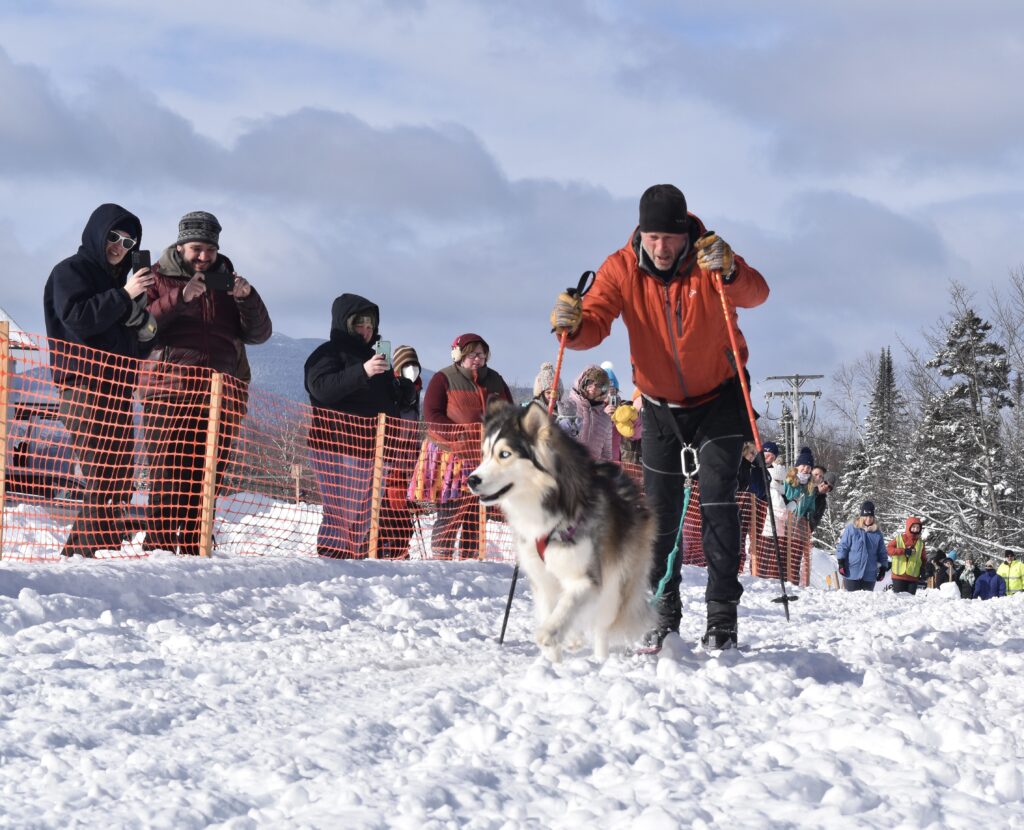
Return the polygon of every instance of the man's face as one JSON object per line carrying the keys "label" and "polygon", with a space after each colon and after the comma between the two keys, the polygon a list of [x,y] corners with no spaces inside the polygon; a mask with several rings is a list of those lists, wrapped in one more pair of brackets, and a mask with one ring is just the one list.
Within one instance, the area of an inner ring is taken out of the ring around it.
{"label": "man's face", "polygon": [[765,461],[767,465],[772,465],[777,458],[776,454],[765,449],[764,454]]}
{"label": "man's face", "polygon": [[685,245],[687,237],[685,234],[676,234],[656,232],[641,232],[641,244],[648,255],[659,270],[665,271],[672,267]]}
{"label": "man's face", "polygon": [[915,523],[911,526],[910,530],[912,534],[916,535],[920,534],[921,530],[921,526],[919,523]]}
{"label": "man's face", "polygon": [[811,471],[812,481],[816,484],[821,484],[823,481],[824,472],[823,468],[819,467],[813,467]]}
{"label": "man's face", "polygon": [[205,272],[213,265],[217,257],[218,246],[202,242],[189,242],[177,246],[177,251],[189,269],[194,273]]}

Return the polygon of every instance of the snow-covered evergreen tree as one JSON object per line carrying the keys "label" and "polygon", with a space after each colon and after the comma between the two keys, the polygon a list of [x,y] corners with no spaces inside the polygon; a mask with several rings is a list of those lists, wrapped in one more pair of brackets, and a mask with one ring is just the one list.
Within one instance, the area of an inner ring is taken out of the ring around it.
{"label": "snow-covered evergreen tree", "polygon": [[1016,535],[1017,522],[1009,519],[1008,509],[1012,488],[1007,477],[1007,457],[1001,435],[1001,410],[1013,405],[1005,348],[990,337],[992,327],[967,306],[961,306],[948,326],[944,342],[927,365],[949,384],[938,390],[927,404],[913,442],[914,457],[909,469],[914,483],[899,498],[904,512],[925,516],[929,529],[929,542],[932,547],[960,547],[966,544],[996,549],[1009,543]]}
{"label": "snow-covered evergreen tree", "polygon": [[884,530],[894,529],[901,519],[902,509],[896,495],[906,488],[908,455],[906,451],[908,426],[905,400],[898,387],[890,348],[881,349],[872,396],[857,445],[846,461],[841,486],[843,510],[846,516],[855,516],[863,500],[870,500],[875,503],[877,521]]}

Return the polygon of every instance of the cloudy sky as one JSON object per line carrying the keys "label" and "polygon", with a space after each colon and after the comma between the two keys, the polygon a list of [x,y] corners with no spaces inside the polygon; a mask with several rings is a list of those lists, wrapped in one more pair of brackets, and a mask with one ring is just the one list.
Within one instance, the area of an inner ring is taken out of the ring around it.
{"label": "cloudy sky", "polygon": [[[493,366],[511,381],[531,382],[539,363],[557,356],[546,318],[556,294],[623,244],[635,225],[638,195],[651,183],[674,182],[686,193],[691,209],[765,275],[773,291],[767,304],[740,317],[752,349],[752,375],[831,373],[839,364],[902,338],[913,345],[946,308],[946,287],[952,278],[984,291],[1024,263],[1024,115],[1019,86],[1024,73],[1024,5],[1015,2],[930,0],[728,2],[405,0],[174,0],[15,0],[0,5],[0,253],[5,269],[0,303],[24,329],[42,332],[41,289],[52,265],[75,250],[86,218],[98,203],[116,200],[142,217],[145,247],[156,251],[175,240],[177,217],[194,208],[214,211],[223,223],[222,248],[265,297],[278,331],[293,337],[326,337],[332,297],[357,292],[381,304],[384,337],[414,345],[428,368],[444,366],[453,336],[475,330],[491,341]],[[625,385],[629,353],[619,325],[591,357],[614,362]],[[566,370],[575,374],[587,358],[570,354]]]}

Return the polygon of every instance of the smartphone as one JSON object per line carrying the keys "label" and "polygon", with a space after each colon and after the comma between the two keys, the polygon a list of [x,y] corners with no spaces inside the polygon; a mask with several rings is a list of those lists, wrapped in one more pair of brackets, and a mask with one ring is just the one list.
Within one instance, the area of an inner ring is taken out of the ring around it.
{"label": "smartphone", "polygon": [[235,282],[235,278],[233,274],[223,271],[204,272],[204,280],[208,289],[227,292],[233,289]]}
{"label": "smartphone", "polygon": [[151,256],[149,250],[136,250],[131,253],[131,264],[133,272],[137,272],[142,269],[151,267]]}
{"label": "smartphone", "polygon": [[391,342],[387,340],[380,340],[375,345],[375,351],[379,354],[385,354],[388,364],[391,365],[392,357],[392,349]]}

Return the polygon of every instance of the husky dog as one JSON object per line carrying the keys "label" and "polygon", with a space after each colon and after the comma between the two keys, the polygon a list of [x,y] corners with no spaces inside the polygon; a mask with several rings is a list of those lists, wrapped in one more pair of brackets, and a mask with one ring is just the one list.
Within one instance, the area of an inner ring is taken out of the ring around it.
{"label": "husky dog", "polygon": [[548,660],[559,661],[563,646],[577,645],[589,632],[596,658],[606,659],[610,642],[627,644],[638,640],[654,624],[647,598],[655,524],[638,488],[616,464],[594,461],[586,448],[564,433],[537,402],[521,408],[502,401],[493,401],[487,408],[482,445],[482,462],[467,479],[468,487],[485,504],[499,504],[515,534],[518,563],[529,579],[536,603],[536,640]]}

